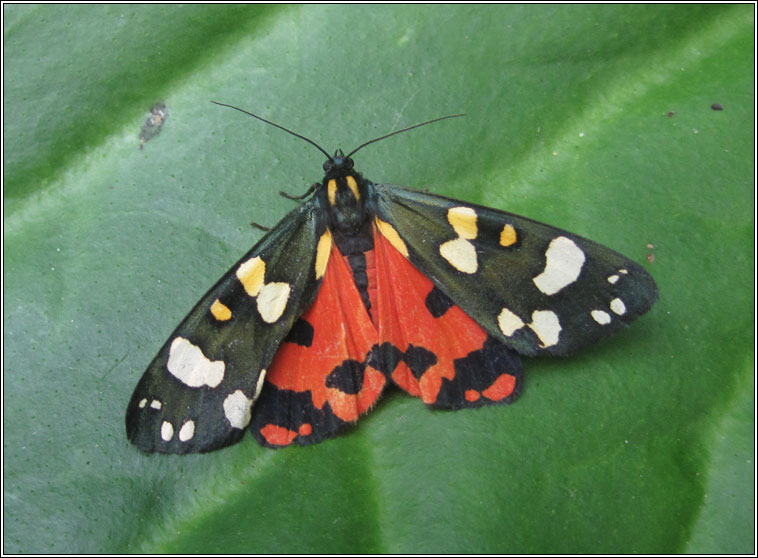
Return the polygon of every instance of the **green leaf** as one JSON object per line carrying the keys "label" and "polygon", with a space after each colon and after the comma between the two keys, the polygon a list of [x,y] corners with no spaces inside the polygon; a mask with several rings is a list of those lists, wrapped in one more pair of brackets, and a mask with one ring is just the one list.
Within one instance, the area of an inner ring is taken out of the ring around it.
{"label": "green leaf", "polygon": [[[4,9],[4,236],[4,551],[9,553],[192,552],[225,553],[738,553],[754,551],[753,484],[754,170],[753,6],[746,5],[464,6],[6,5]],[[309,136],[329,150],[350,148],[397,128],[463,110],[469,115],[386,140],[361,151],[356,165],[372,181],[402,184],[515,212],[582,234],[646,264],[660,286],[660,301],[628,330],[571,358],[527,360],[525,394],[513,406],[454,412],[429,411],[415,398],[391,392],[351,432],[313,447],[266,450],[251,439],[207,456],[145,456],[125,441],[124,409],[137,379],[176,324],[213,282],[261,236],[248,222],[274,225],[292,205],[277,192],[301,193],[320,176],[321,156],[312,146],[211,102],[235,103]],[[139,133],[152,104],[165,101],[169,112],[161,133],[139,148]]]}

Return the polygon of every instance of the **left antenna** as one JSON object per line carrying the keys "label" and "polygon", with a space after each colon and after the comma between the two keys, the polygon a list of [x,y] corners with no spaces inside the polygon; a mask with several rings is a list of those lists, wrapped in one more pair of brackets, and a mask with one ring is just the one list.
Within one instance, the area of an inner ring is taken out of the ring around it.
{"label": "left antenna", "polygon": [[210,101],[213,103],[220,106],[231,108],[250,116],[284,131],[309,143],[318,149],[330,160],[333,158],[320,146],[312,140],[285,127],[257,115],[235,106],[214,101]]}

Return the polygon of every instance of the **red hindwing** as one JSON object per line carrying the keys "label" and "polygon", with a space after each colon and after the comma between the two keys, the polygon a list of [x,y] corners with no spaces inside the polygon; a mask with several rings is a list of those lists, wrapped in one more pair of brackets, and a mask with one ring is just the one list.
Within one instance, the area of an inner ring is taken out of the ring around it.
{"label": "red hindwing", "polygon": [[391,376],[395,383],[412,395],[420,397],[425,403],[433,406],[455,408],[498,402],[509,402],[516,394],[522,371],[520,359],[515,353],[490,336],[393,247],[383,235],[374,234],[377,276],[378,320],[380,339],[398,348],[405,354]]}
{"label": "red hindwing", "polygon": [[267,372],[266,383],[256,406],[252,425],[254,433],[262,443],[272,446],[286,445],[298,438],[299,443],[314,443],[333,434],[344,423],[354,422],[375,403],[386,383],[386,377],[369,363],[369,354],[378,341],[378,334],[363,304],[349,268],[337,248],[333,246],[326,272],[314,303],[295,325],[292,332],[281,346]]}
{"label": "red hindwing", "polygon": [[521,364],[517,354],[491,337],[422,274],[374,228],[374,251],[366,252],[370,312],[366,310],[348,264],[334,244],[319,292],[313,304],[294,326],[269,367],[264,388],[255,406],[251,429],[258,440],[265,445],[279,447],[296,441],[302,444],[314,443],[332,435],[345,424],[354,422],[376,402],[389,379],[406,391],[433,406],[447,408],[474,407],[486,404],[511,402],[520,392]]}

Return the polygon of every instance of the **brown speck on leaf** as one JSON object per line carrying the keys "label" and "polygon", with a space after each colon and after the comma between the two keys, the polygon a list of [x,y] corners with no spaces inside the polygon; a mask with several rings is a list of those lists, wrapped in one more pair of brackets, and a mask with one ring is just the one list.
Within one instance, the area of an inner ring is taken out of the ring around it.
{"label": "brown speck on leaf", "polygon": [[145,143],[159,134],[164,123],[167,117],[167,108],[164,102],[157,102],[151,109],[147,119],[142,127],[139,137],[140,141],[139,148],[142,150]]}

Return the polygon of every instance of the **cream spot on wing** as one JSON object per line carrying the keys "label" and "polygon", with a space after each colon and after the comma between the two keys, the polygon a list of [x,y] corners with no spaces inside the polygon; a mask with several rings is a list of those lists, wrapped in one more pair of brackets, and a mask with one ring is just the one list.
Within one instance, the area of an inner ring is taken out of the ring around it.
{"label": "cream spot on wing", "polygon": [[193,420],[186,420],[180,429],[178,436],[180,441],[185,442],[193,438],[195,430],[195,424]]}
{"label": "cream spot on wing", "polygon": [[156,399],[152,400],[150,404],[150,408],[154,409],[159,410],[162,408],[162,403],[158,400],[154,400]]}
{"label": "cream spot on wing", "polygon": [[262,319],[268,323],[275,323],[282,315],[285,309],[291,289],[289,283],[279,282],[267,283],[261,288],[257,298],[257,307]]}
{"label": "cream spot on wing", "polygon": [[606,325],[611,322],[611,316],[607,313],[601,310],[593,310],[591,313],[592,318],[600,325]]}
{"label": "cream spot on wing", "polygon": [[225,416],[233,428],[243,429],[248,425],[251,419],[251,408],[253,400],[247,398],[241,390],[238,390],[228,395],[223,402],[223,407]]}
{"label": "cream spot on wing", "polygon": [[390,243],[397,250],[408,259],[409,253],[406,244],[400,237],[398,233],[394,227],[388,223],[376,218],[376,223],[381,233]]}
{"label": "cream spot on wing", "polygon": [[320,279],[325,273],[331,249],[332,241],[332,237],[330,231],[327,229],[321,237],[318,242],[316,254],[315,267],[316,279]]}
{"label": "cream spot on wing", "polygon": [[620,273],[625,275],[628,274],[628,270],[622,268],[622,269],[619,270],[619,274]]}
{"label": "cream spot on wing", "polygon": [[553,295],[577,279],[581,271],[585,258],[584,252],[571,240],[565,237],[556,237],[550,243],[545,253],[546,263],[544,271],[539,275],[533,278],[533,281],[540,291],[547,295]]}
{"label": "cream spot on wing", "polygon": [[546,348],[557,344],[559,339],[561,328],[557,315],[553,312],[548,310],[541,310],[532,312],[532,323],[528,325],[535,333],[542,343],[541,348]]}
{"label": "cream spot on wing", "polygon": [[514,227],[509,224],[505,224],[500,234],[500,244],[505,247],[511,246],[517,242],[517,235]]}
{"label": "cream spot on wing", "polygon": [[471,242],[460,237],[453,240],[443,243],[439,249],[441,255],[446,260],[457,270],[469,274],[474,274],[477,270],[478,266],[476,250]]}
{"label": "cream spot on wing", "polygon": [[203,354],[202,350],[183,337],[177,337],[171,344],[167,366],[170,373],[185,384],[191,387],[199,387],[206,385],[212,388],[218,386],[224,377],[225,365],[223,361],[211,361]]}
{"label": "cream spot on wing", "polygon": [[478,233],[477,226],[477,214],[473,208],[461,206],[450,208],[447,213],[447,219],[459,237],[469,240],[475,239]]}
{"label": "cream spot on wing", "polygon": [[142,398],[144,399],[140,400],[139,405],[138,403],[139,408],[145,408],[145,407],[147,403],[147,399],[146,398]]}
{"label": "cream spot on wing", "polygon": [[610,308],[615,314],[619,315],[623,315],[626,311],[626,307],[623,301],[618,298],[614,298],[610,303]]}
{"label": "cream spot on wing", "polygon": [[619,280],[619,276],[615,274],[608,276],[607,281],[611,284],[615,284]]}
{"label": "cream spot on wing", "polygon": [[253,401],[257,400],[263,387],[267,371],[266,369],[262,369],[256,384],[255,392],[253,397]]}
{"label": "cream spot on wing", "polygon": [[348,175],[346,178],[347,185],[354,195],[356,200],[360,201],[360,196],[359,189],[357,183],[355,179],[352,175]]}
{"label": "cream spot on wing", "polygon": [[217,298],[210,307],[210,311],[216,320],[221,321],[225,321],[229,320],[232,316],[232,311]]}
{"label": "cream spot on wing", "polygon": [[258,255],[240,265],[236,272],[236,276],[242,284],[249,296],[256,297],[264,282],[265,267],[265,263]]}
{"label": "cream spot on wing", "polygon": [[161,438],[166,442],[170,441],[173,437],[174,431],[173,425],[168,421],[164,421],[161,426]]}
{"label": "cream spot on wing", "polygon": [[331,206],[336,206],[336,200],[337,184],[335,179],[330,179],[327,184],[327,190],[328,200]]}
{"label": "cream spot on wing", "polygon": [[515,314],[508,309],[504,307],[501,311],[498,317],[498,325],[503,334],[509,337],[513,335],[513,333],[525,325],[523,321]]}

